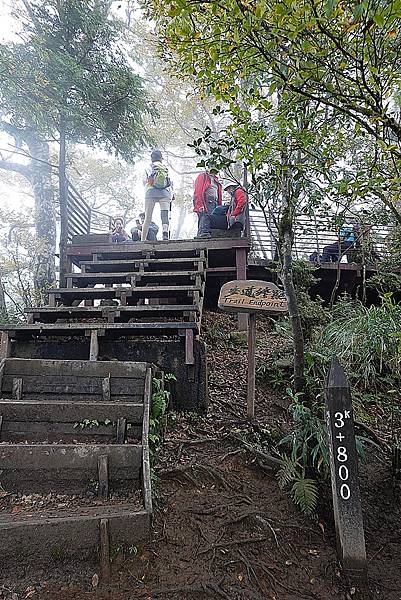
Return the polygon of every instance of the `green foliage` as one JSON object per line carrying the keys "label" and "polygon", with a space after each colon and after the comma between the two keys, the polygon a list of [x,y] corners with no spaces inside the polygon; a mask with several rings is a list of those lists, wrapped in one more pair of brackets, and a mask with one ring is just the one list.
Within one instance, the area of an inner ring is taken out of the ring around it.
{"label": "green foliage", "polygon": [[[44,138],[59,131],[65,124],[67,139],[115,151],[127,158],[132,158],[137,150],[149,142],[144,121],[145,114],[154,114],[154,110],[147,100],[141,77],[133,71],[119,43],[119,26],[109,13],[110,3],[105,0],[68,0],[61,2],[54,0],[36,0],[30,3],[31,8],[21,36],[22,42],[0,45],[0,108],[11,118],[12,130],[25,132],[30,128]],[[11,128],[6,124],[6,131]]]}
{"label": "green foliage", "polygon": [[330,318],[329,310],[325,307],[322,299],[318,296],[314,299],[311,298],[308,292],[304,291],[300,291],[297,293],[298,305],[304,337],[306,341],[312,338],[314,331],[327,323]]}
{"label": "green foliage", "polygon": [[390,292],[397,293],[401,290],[401,227],[396,226],[386,240],[387,243],[388,253],[383,259],[376,264],[376,273],[367,280],[367,287],[377,289],[382,295]]}
{"label": "green foliage", "polygon": [[317,403],[310,407],[303,404],[299,394],[293,394],[289,388],[288,393],[292,399],[290,409],[293,419],[293,431],[279,442],[279,447],[283,446],[288,450],[282,455],[283,463],[277,474],[280,487],[289,490],[290,495],[293,500],[305,514],[312,515],[316,509],[318,497],[318,480],[327,478],[328,472],[328,459],[327,436],[323,418],[323,406]]}
{"label": "green foliage", "polygon": [[378,387],[383,377],[390,376],[398,380],[401,375],[401,307],[393,301],[391,294],[384,296],[381,306],[366,307],[359,301],[340,300],[334,307],[332,313],[332,321],[323,329],[318,343],[322,354],[328,357],[334,354],[342,361],[352,382],[365,388]]}
{"label": "green foliage", "polygon": [[319,280],[315,275],[317,268],[314,264],[308,261],[299,259],[294,259],[292,263],[293,277],[295,286],[297,291],[308,291],[312,286],[317,284]]}
{"label": "green foliage", "polygon": [[151,455],[153,458],[162,441],[167,424],[167,409],[171,394],[169,390],[165,388],[165,382],[176,381],[174,374],[167,374],[162,378],[153,377],[153,388],[149,426],[150,431],[149,436]]}
{"label": "green foliage", "polygon": [[66,557],[66,552],[64,548],[60,545],[56,545],[51,548],[51,555],[53,559],[53,560],[58,562],[63,561]]}

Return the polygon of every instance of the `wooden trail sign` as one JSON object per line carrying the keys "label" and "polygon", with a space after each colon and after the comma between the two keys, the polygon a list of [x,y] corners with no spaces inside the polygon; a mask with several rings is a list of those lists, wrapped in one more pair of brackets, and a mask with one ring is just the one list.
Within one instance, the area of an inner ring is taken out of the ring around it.
{"label": "wooden trail sign", "polygon": [[345,574],[351,580],[365,580],[367,573],[367,563],[362,513],[358,479],[358,469],[351,395],[349,385],[344,371],[337,358],[333,357],[327,381],[326,394],[326,419],[328,432],[333,503],[337,543],[337,552]]}
{"label": "wooden trail sign", "polygon": [[255,280],[237,280],[225,283],[221,289],[218,304],[220,309],[232,312],[245,312],[249,313],[256,312],[262,312],[279,313],[288,311],[288,304],[284,292],[277,287],[274,283]]}
{"label": "wooden trail sign", "polygon": [[288,310],[288,304],[284,292],[277,287],[274,283],[256,280],[237,280],[226,283],[221,287],[218,304],[219,308],[225,311],[236,313],[249,313],[248,334],[248,368],[247,391],[247,418],[250,419],[254,418],[255,391],[255,357],[256,335],[256,314],[260,312],[273,314],[287,312]]}

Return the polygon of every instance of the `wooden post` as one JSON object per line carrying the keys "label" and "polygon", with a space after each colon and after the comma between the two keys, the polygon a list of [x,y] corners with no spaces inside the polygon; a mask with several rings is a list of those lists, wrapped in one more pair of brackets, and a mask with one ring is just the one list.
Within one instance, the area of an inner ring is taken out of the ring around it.
{"label": "wooden post", "polygon": [[67,260],[67,247],[69,231],[68,230],[68,183],[66,175],[66,130],[65,117],[62,113],[60,116],[59,131],[60,138],[59,141],[60,145],[59,152],[59,167],[58,171],[59,177],[59,193],[60,215],[60,269],[59,282],[61,288],[65,287],[66,281],[66,275],[68,271]]}
{"label": "wooden post", "polygon": [[195,363],[194,356],[194,334],[193,329],[186,329],[185,332],[185,364],[188,365],[192,365]]}
{"label": "wooden post", "polygon": [[89,361],[98,361],[99,347],[98,334],[97,330],[91,330],[90,335],[90,344]]}
{"label": "wooden post", "polygon": [[102,397],[103,401],[110,401],[111,394],[110,389],[110,376],[102,379]]}
{"label": "wooden post", "polygon": [[248,369],[247,392],[247,419],[253,419],[255,412],[254,408],[255,402],[255,358],[256,336],[256,313],[249,313],[248,342]]}
{"label": "wooden post", "polygon": [[99,524],[100,534],[100,568],[101,578],[103,583],[109,583],[111,578],[110,551],[110,538],[109,523],[109,519],[101,519]]}
{"label": "wooden post", "polygon": [[327,382],[326,395],[326,418],[329,440],[330,464],[334,514],[336,531],[338,556],[345,574],[349,580],[365,580],[367,573],[367,563],[362,513],[358,479],[357,457],[351,396],[349,385],[344,371],[337,358],[333,356]]}
{"label": "wooden post", "polygon": [[[246,250],[245,248],[236,248],[236,276],[237,280],[247,280],[247,269],[246,265],[247,261]],[[248,327],[248,315],[244,313],[238,313],[238,327],[239,331],[246,331]]]}
{"label": "wooden post", "polygon": [[12,398],[18,401],[22,400],[23,384],[23,379],[21,378],[14,378],[12,381]]}
{"label": "wooden post", "polygon": [[109,474],[108,455],[103,455],[98,457],[98,494],[99,498],[107,500],[109,493]]}
{"label": "wooden post", "polygon": [[9,358],[11,354],[11,346],[10,337],[8,331],[3,331],[1,334],[1,340],[0,359],[2,359]]}
{"label": "wooden post", "polygon": [[116,443],[119,444],[125,444],[127,426],[127,422],[126,418],[121,417],[117,419],[116,436]]}

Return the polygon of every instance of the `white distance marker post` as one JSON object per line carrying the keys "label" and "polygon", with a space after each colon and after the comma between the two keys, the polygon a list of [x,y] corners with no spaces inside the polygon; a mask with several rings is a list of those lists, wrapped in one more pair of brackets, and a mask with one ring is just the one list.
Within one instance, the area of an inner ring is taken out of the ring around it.
{"label": "white distance marker post", "polygon": [[337,358],[333,357],[328,377],[326,391],[326,419],[328,432],[333,504],[337,543],[337,552],[345,575],[351,581],[365,581],[367,574],[367,563],[362,512],[358,480],[358,463],[354,427],[352,403],[349,385],[344,371]]}

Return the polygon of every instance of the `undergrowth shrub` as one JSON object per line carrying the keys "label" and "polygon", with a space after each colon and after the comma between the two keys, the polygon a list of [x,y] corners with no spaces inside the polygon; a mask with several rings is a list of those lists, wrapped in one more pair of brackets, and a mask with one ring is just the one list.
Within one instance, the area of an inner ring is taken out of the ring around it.
{"label": "undergrowth shrub", "polygon": [[282,465],[277,474],[279,484],[282,489],[288,489],[291,497],[294,502],[305,515],[312,515],[316,509],[319,494],[318,481],[327,479],[329,471],[329,463],[326,430],[324,422],[324,412],[323,405],[316,403],[311,406],[306,406],[300,399],[301,394],[293,394],[289,388],[287,392],[293,400],[289,408],[293,421],[293,430],[279,442],[278,447],[281,451]]}
{"label": "undergrowth shrub", "polygon": [[321,334],[314,344],[314,349],[318,354],[330,357],[335,354],[343,364],[352,383],[365,389],[371,387],[378,388],[383,377],[390,376],[398,380],[401,374],[401,306],[394,303],[391,294],[384,296],[381,306],[366,307],[359,301],[340,300],[333,308],[331,322],[321,330]]}
{"label": "undergrowth shrub", "polygon": [[[330,469],[327,431],[324,413],[325,409],[324,402],[319,400],[307,406],[301,399],[302,394],[298,393],[294,394],[290,388],[286,390],[291,399],[291,404],[289,408],[293,421],[292,431],[278,442],[277,449],[281,457],[282,465],[277,473],[279,486],[287,491],[293,501],[305,515],[310,516],[315,514],[322,484],[329,482]],[[355,440],[358,454],[363,459],[365,458],[364,443],[376,444],[364,437],[356,436]]]}

